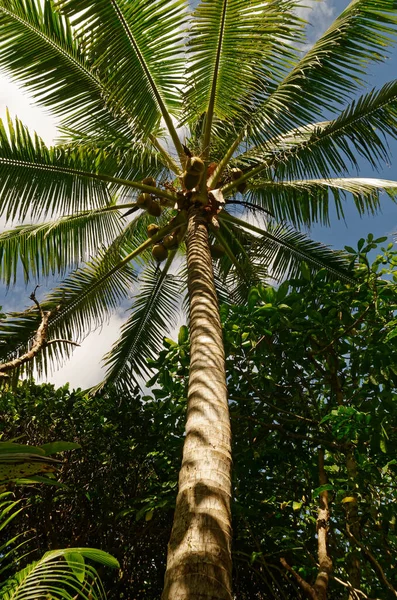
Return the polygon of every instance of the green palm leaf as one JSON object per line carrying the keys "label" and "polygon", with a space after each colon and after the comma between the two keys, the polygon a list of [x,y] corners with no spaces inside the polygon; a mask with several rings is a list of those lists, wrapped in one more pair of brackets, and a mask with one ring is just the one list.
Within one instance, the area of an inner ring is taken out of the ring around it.
{"label": "green palm leaf", "polygon": [[117,178],[119,168],[117,153],[113,154],[100,149],[93,150],[81,148],[47,147],[36,134],[33,138],[17,118],[14,125],[9,118],[8,123],[8,132],[0,119],[0,176],[3,183],[0,198],[0,214],[6,214],[7,219],[25,219],[29,214],[33,219],[63,212],[69,214],[110,204],[109,183],[121,191],[128,189],[141,189],[175,201],[175,196],[163,190],[131,181]]}
{"label": "green palm leaf", "polygon": [[218,262],[217,268],[218,282],[222,281],[229,291],[235,302],[241,304],[247,301],[249,290],[254,286],[268,277],[268,272],[267,265],[261,264],[251,252],[256,240],[252,233],[223,220],[220,220],[220,229],[218,230],[213,228],[212,231],[216,239],[225,250],[225,254]]}
{"label": "green palm leaf", "polygon": [[178,277],[169,273],[175,253],[171,253],[165,265],[162,269],[154,267],[148,267],[143,274],[137,295],[131,308],[131,315],[123,327],[120,338],[104,359],[108,369],[104,383],[109,383],[127,387],[150,372],[147,362],[148,358],[154,359],[161,348],[164,334],[176,324],[176,317],[180,307],[179,295],[180,291],[180,281]]}
{"label": "green palm leaf", "polygon": [[[98,256],[85,266],[71,273],[64,281],[61,287],[54,289],[41,303],[42,309],[47,311],[60,307],[49,321],[49,341],[54,338],[79,342],[94,328],[99,326],[129,294],[131,284],[135,278],[134,272],[126,262],[120,259],[120,254],[112,250],[98,252]],[[11,352],[13,357],[23,354],[30,339],[34,336],[40,320],[36,310],[30,310],[21,314],[12,314],[1,323],[1,357],[8,358]],[[26,364],[27,373],[31,373],[34,365],[40,372],[47,373],[48,359],[56,363],[71,355],[71,348],[70,344],[50,344],[36,358],[35,363]]]}
{"label": "green palm leaf", "polygon": [[39,560],[29,565],[17,573],[2,585],[0,591],[2,600],[24,600],[35,598],[35,600],[45,600],[50,597],[56,600],[71,600],[76,597],[86,600],[95,600],[106,599],[106,594],[95,569],[85,561],[86,558],[111,568],[119,568],[119,562],[107,553],[100,550],[88,548],[70,548],[48,552]]}
{"label": "green palm leaf", "polygon": [[183,68],[183,32],[187,9],[185,0],[156,0],[149,3],[143,0],[132,3],[122,0],[58,0],[62,12],[71,18],[79,36],[87,46],[87,51],[94,59],[96,68],[106,80],[111,90],[110,102],[121,108],[134,118],[146,133],[151,133],[163,116],[178,153],[183,156],[182,148],[169,113],[177,114],[180,106],[180,96],[178,89],[182,82]]}
{"label": "green palm leaf", "polygon": [[26,282],[30,279],[57,273],[63,275],[80,263],[88,260],[89,256],[95,255],[99,247],[106,245],[121,232],[120,212],[111,207],[94,211],[88,211],[72,216],[62,217],[53,222],[34,225],[22,225],[0,234],[0,276],[7,285],[16,281],[18,267],[22,264]]}
{"label": "green palm leaf", "polygon": [[50,0],[39,2],[32,0],[1,0],[0,5],[0,66],[14,78],[32,91],[36,101],[50,108],[55,114],[65,117],[67,123],[71,126],[86,130],[102,129],[105,124],[114,126],[121,134],[130,128],[124,117],[123,121],[109,109],[106,100],[110,94],[104,82],[98,78],[98,72],[85,58],[82,47],[75,38],[69,21],[54,10],[54,2]]}
{"label": "green palm leaf", "polygon": [[69,129],[63,129],[65,142],[56,146],[69,151],[78,149],[84,152],[99,155],[101,152],[113,156],[117,165],[117,176],[124,179],[133,180],[140,180],[148,176],[152,176],[156,178],[169,177],[168,169],[164,167],[163,162],[164,158],[153,144],[154,139],[144,140],[121,134],[110,127],[106,127],[100,134],[87,134]]}
{"label": "green palm leaf", "polygon": [[307,125],[272,139],[262,147],[254,148],[236,157],[236,163],[244,167],[244,175],[239,181],[228,184],[222,188],[224,194],[230,193],[240,182],[245,181],[263,172],[267,179],[293,179],[313,177],[333,179],[335,172],[346,173],[350,164],[358,169],[357,153],[367,160],[373,167],[377,167],[381,162],[389,159],[387,145],[383,136],[397,137],[397,79],[386,84],[379,90],[374,90],[362,96],[345,109],[335,120]]}
{"label": "green palm leaf", "polygon": [[[133,284],[136,280],[136,273],[130,263],[147,261],[149,247],[176,227],[174,223],[168,224],[154,237],[147,239],[146,224],[154,220],[147,216],[146,218],[138,217],[128,225],[106,250],[97,249],[96,254],[86,265],[73,272],[40,303],[43,311],[55,311],[49,320],[48,337],[50,343],[52,339],[63,340],[60,344],[47,344],[41,353],[37,355],[34,361],[23,366],[30,375],[35,367],[41,373],[47,374],[49,361],[58,364],[71,355],[71,345],[64,341],[80,342],[95,328],[100,326],[130,293]],[[23,313],[14,313],[1,322],[0,335],[0,357],[6,358],[19,356],[25,352],[35,334],[40,321],[36,307]]]}
{"label": "green palm leaf", "polygon": [[248,200],[253,203],[253,211],[257,205],[267,210],[278,220],[287,220],[295,226],[308,225],[317,222],[329,224],[329,191],[333,197],[338,218],[344,217],[343,202],[347,194],[351,194],[359,214],[373,213],[380,207],[380,196],[383,191],[394,199],[397,195],[397,181],[365,178],[335,178],[331,179],[283,181],[256,181],[249,189]]}
{"label": "green palm leaf", "polygon": [[244,0],[203,0],[198,5],[193,15],[193,23],[189,45],[187,80],[190,81],[186,96],[184,121],[191,123],[196,121],[202,114],[206,113],[204,141],[204,149],[208,147],[210,133],[213,117],[229,122],[235,119],[243,119],[243,114],[250,114],[257,98],[262,98],[277,75],[284,70],[293,55],[292,48],[298,37],[301,28],[291,9],[293,3],[278,0],[265,4],[259,0],[247,4]]}
{"label": "green palm leaf", "polygon": [[268,223],[265,230],[224,212],[221,218],[228,222],[249,230],[257,235],[256,242],[252,248],[252,254],[265,264],[270,271],[274,279],[294,277],[300,274],[302,262],[306,262],[312,270],[325,269],[332,278],[337,278],[349,281],[354,281],[352,277],[347,270],[349,266],[347,258],[343,253],[333,251],[327,246],[309,239],[306,235],[291,228],[291,226]]}
{"label": "green palm leaf", "polygon": [[259,143],[281,132],[310,122],[317,116],[324,114],[324,110],[334,110],[343,102],[347,101],[365,81],[364,77],[368,63],[384,61],[388,54],[387,47],[394,43],[397,30],[396,4],[395,0],[353,0],[322,36],[298,62],[273,93],[265,101],[262,107],[253,117],[251,123],[251,139]]}

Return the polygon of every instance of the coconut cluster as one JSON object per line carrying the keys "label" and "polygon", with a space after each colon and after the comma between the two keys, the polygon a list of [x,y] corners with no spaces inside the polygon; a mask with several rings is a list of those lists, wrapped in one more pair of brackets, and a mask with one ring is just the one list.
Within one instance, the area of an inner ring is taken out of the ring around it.
{"label": "coconut cluster", "polygon": [[[138,207],[147,211],[151,216],[158,217],[161,215],[162,211],[161,200],[149,193],[141,193],[137,198],[136,203]],[[152,177],[148,177],[142,180],[143,185],[144,184],[152,187],[156,187],[156,180]]]}
{"label": "coconut cluster", "polygon": [[185,169],[182,177],[183,183],[184,188],[189,191],[199,187],[199,185],[202,177],[205,170],[205,164],[201,158],[196,156],[192,156],[187,158]]}
{"label": "coconut cluster", "polygon": [[[169,250],[173,250],[177,249],[184,236],[186,229],[181,227],[180,229],[173,232],[164,236],[162,240],[152,246],[152,254],[155,259],[158,263],[162,262],[167,259]],[[152,237],[158,233],[160,229],[159,225],[154,224],[150,224],[147,228],[148,237]]]}
{"label": "coconut cluster", "polygon": [[[179,212],[187,211],[192,204],[197,205],[201,204],[208,214],[208,218],[216,219],[216,212],[219,212],[219,204],[217,204],[217,196],[213,197],[210,189],[209,195],[200,191],[199,187],[205,172],[205,163],[199,156],[187,155],[185,170],[181,178],[184,191],[174,190],[177,196],[175,208],[179,208]],[[160,263],[167,259],[169,251],[177,249],[187,231],[185,225],[166,235],[152,246],[152,254],[155,260]],[[162,207],[166,202],[149,193],[141,193],[137,199],[137,206],[147,211],[151,216],[158,217],[162,214]],[[214,244],[210,246],[211,255],[214,260],[222,258],[225,254],[225,248],[220,244]],[[240,169],[234,168],[229,171],[229,178],[236,181],[242,177],[244,172]],[[161,230],[158,224],[150,224],[147,228],[148,238],[155,236]],[[156,187],[156,180],[152,177],[148,177],[141,182],[152,187]],[[237,187],[242,194],[246,187],[244,182]],[[211,163],[212,171],[217,167],[216,163]]]}

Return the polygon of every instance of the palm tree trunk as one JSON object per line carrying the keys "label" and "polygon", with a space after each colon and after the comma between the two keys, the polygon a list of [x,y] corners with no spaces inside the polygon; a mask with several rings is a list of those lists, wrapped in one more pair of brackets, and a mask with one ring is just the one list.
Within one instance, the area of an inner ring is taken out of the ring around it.
{"label": "palm tree trunk", "polygon": [[187,237],[188,283],[190,306],[190,330],[191,350],[186,432],[173,527],[168,548],[167,568],[162,600],[231,600],[231,524],[230,507],[231,485],[231,440],[222,334],[209,245],[206,220],[198,209],[192,208],[189,213]]}

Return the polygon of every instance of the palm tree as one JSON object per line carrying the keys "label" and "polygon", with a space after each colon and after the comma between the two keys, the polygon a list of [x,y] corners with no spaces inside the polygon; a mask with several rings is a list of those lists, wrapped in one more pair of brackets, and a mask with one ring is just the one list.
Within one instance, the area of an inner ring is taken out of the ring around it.
{"label": "palm tree", "polygon": [[[250,287],[271,272],[275,278],[299,273],[301,262],[345,277],[346,259],[292,228],[329,221],[329,196],[333,197],[339,217],[343,215],[343,198],[348,193],[360,213],[376,211],[382,190],[395,197],[397,182],[347,177],[348,166],[357,167],[357,154],[374,166],[388,157],[384,135],[397,135],[397,80],[355,99],[369,63],[382,61],[396,29],[395,5],[388,0],[354,0],[304,56],[301,51],[305,24],[296,16],[294,0],[203,0],[191,11],[186,0],[0,0],[0,66],[33,93],[37,101],[62,118],[62,139],[50,149],[18,120],[0,125],[1,215],[21,223],[0,236],[0,275],[9,285],[21,267],[26,278],[62,273],[65,281],[45,298],[39,311],[51,311],[48,335],[58,339],[36,358],[36,367],[46,369],[48,361],[68,356],[71,346],[66,342],[83,336],[131,293],[131,285],[141,280],[119,340],[105,358],[108,368],[105,381],[126,387],[148,372],[147,358],[153,358],[178,311],[181,285],[187,273],[190,317],[191,359],[186,435],[173,530],[170,539],[163,600],[231,598],[231,528],[230,521],[231,469],[230,432],[222,339],[217,299],[244,302]],[[15,346],[23,354],[40,316],[34,308],[3,323],[3,357]],[[186,247],[187,267],[181,258]]]}

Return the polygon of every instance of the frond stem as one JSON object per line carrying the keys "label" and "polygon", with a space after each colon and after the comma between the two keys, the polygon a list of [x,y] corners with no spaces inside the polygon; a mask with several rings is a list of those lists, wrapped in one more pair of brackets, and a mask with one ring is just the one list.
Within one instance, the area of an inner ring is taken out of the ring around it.
{"label": "frond stem", "polygon": [[132,33],[116,0],[111,0],[112,5],[128,39],[136,54],[147,79],[158,104],[159,108],[179,157],[182,165],[184,165],[185,158],[185,154],[174,125],[171,116],[166,107],[163,99],[156,85],[138,45]]}
{"label": "frond stem", "polygon": [[245,136],[245,130],[242,130],[237,138],[233,143],[228,150],[225,155],[219,163],[213,174],[208,181],[208,186],[211,188],[215,188],[224,171],[235,151],[243,140]]}
{"label": "frond stem", "polygon": [[170,200],[175,203],[177,197],[165,191],[155,187],[146,185],[140,182],[136,182],[115,177],[96,173],[88,172],[66,167],[62,167],[40,163],[36,163],[19,160],[0,157],[0,165],[4,165],[12,167],[16,167],[29,168],[33,170],[61,173],[82,177],[94,179],[105,182],[133,188]]}
{"label": "frond stem", "polygon": [[203,158],[205,161],[208,159],[212,125],[213,120],[217,86],[217,82],[219,71],[221,53],[223,42],[226,16],[228,0],[223,1],[222,15],[219,33],[219,37],[216,57],[209,102],[205,120],[205,125],[203,145]]}
{"label": "frond stem", "polygon": [[149,138],[153,146],[157,149],[164,159],[167,165],[176,175],[180,175],[181,169],[164,147],[163,147],[159,141],[154,135],[150,134]]}

